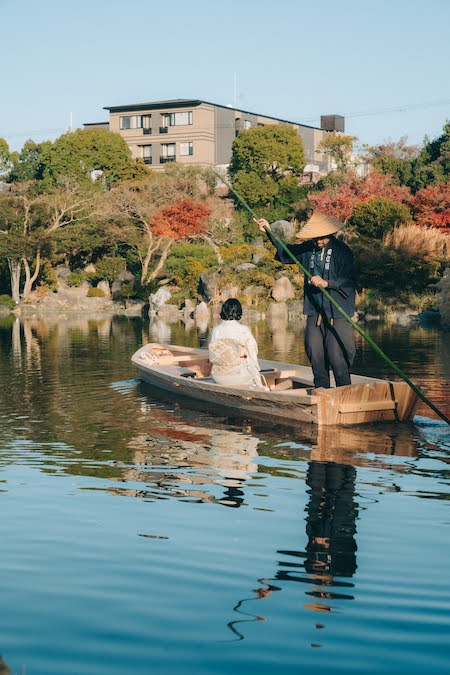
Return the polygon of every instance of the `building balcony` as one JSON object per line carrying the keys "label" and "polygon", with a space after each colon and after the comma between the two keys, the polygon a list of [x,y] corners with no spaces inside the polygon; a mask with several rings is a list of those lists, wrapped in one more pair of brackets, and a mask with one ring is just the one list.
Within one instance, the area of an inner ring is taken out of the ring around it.
{"label": "building balcony", "polygon": [[176,161],[176,157],[174,156],[161,156],[160,158],[160,162],[161,164],[169,162],[174,162]]}

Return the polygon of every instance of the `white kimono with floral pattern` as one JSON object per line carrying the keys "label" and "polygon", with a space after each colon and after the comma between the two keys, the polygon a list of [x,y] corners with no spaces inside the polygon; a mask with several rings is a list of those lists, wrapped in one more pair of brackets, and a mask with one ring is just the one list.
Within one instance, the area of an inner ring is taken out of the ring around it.
{"label": "white kimono with floral pattern", "polygon": [[230,386],[238,386],[265,388],[262,382],[258,361],[258,345],[249,328],[235,320],[224,320],[213,329],[209,346],[212,369],[211,373],[216,383]]}

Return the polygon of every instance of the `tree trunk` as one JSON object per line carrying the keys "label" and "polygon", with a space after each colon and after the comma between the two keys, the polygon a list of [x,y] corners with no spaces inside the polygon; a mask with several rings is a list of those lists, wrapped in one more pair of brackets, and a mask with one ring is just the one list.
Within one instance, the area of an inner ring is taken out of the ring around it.
{"label": "tree trunk", "polygon": [[13,300],[18,303],[20,299],[20,281],[21,265],[21,261],[13,259],[8,259],[8,265],[10,273],[11,295]]}
{"label": "tree trunk", "polygon": [[28,262],[24,257],[23,261],[25,272],[25,282],[23,292],[23,299],[28,300],[30,296],[33,285],[39,273],[40,269],[40,261],[41,263],[40,254],[40,249],[38,249],[36,254],[35,269],[33,275],[30,274],[30,270]]}
{"label": "tree trunk", "polygon": [[199,236],[211,246],[217,258],[218,262],[219,265],[223,265],[223,259],[220,253],[219,247],[217,246],[210,236],[206,235],[207,234],[203,234]]}
{"label": "tree trunk", "polygon": [[151,281],[156,278],[157,275],[162,268],[168,256],[170,248],[174,242],[171,238],[162,251],[161,256],[155,268],[147,277],[146,282],[147,284]]}

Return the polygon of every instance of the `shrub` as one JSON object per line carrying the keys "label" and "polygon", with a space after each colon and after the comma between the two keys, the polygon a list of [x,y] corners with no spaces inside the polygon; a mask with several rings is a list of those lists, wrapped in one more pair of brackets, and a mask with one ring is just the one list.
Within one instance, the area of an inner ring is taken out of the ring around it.
{"label": "shrub", "polygon": [[8,295],[7,294],[4,294],[0,295],[0,305],[12,310],[16,305],[15,301]]}
{"label": "shrub", "polygon": [[80,270],[73,270],[68,276],[66,282],[69,287],[81,287],[85,280],[85,274]]}
{"label": "shrub", "polygon": [[97,297],[97,298],[101,297],[105,297],[105,294],[103,290],[99,288],[93,287],[92,287],[88,289],[87,293],[87,297]]}
{"label": "shrub", "polygon": [[386,316],[387,312],[387,308],[383,298],[379,296],[378,293],[371,289],[365,289],[359,294],[357,294],[357,300],[356,304],[357,310],[362,312],[365,314],[371,314],[380,316],[382,318]]}
{"label": "shrub", "polygon": [[381,243],[372,240],[370,244],[359,241],[357,245],[353,247],[358,271],[358,287],[373,290],[383,294],[398,296],[399,292],[423,292],[439,275],[441,266],[439,261],[435,259],[426,259],[421,256],[412,256],[408,258],[393,249],[384,248]]}
{"label": "shrub", "polygon": [[237,263],[246,262],[250,262],[252,257],[254,250],[249,244],[242,243],[238,244],[232,244],[225,246],[220,247],[220,253],[225,264],[226,263],[234,262]]}
{"label": "shrub", "polygon": [[172,275],[175,284],[184,288],[190,297],[195,297],[197,291],[200,275],[204,272],[213,270],[217,265],[217,260],[213,250],[208,244],[177,244],[172,246],[171,252],[167,259],[165,266],[165,270]]}
{"label": "shrub", "polygon": [[111,283],[117,279],[120,274],[125,268],[126,263],[124,259],[120,257],[108,257],[106,256],[99,259],[95,264],[95,272],[91,272],[86,275],[94,284],[101,280],[105,280]]}
{"label": "shrub", "polygon": [[44,259],[42,262],[40,272],[40,286],[51,291],[58,291],[58,280],[56,270],[52,266],[49,260]]}
{"label": "shrub", "polygon": [[123,283],[120,287],[120,295],[124,298],[132,298],[136,296],[136,292],[135,285],[134,281],[128,281],[130,282]]}
{"label": "shrub", "polygon": [[365,202],[361,202],[357,203],[348,222],[349,226],[357,230],[361,235],[377,239],[381,239],[385,234],[397,227],[405,224],[411,221],[411,215],[409,209],[403,205],[386,198],[372,198]]}

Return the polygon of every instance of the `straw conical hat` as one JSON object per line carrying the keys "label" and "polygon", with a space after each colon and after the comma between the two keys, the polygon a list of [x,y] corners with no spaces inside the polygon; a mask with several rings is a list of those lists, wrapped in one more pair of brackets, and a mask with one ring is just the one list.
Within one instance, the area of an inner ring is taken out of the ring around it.
{"label": "straw conical hat", "polygon": [[321,237],[326,237],[335,233],[344,227],[344,223],[336,219],[326,215],[318,211],[314,211],[312,215],[297,235],[298,238],[305,240]]}

